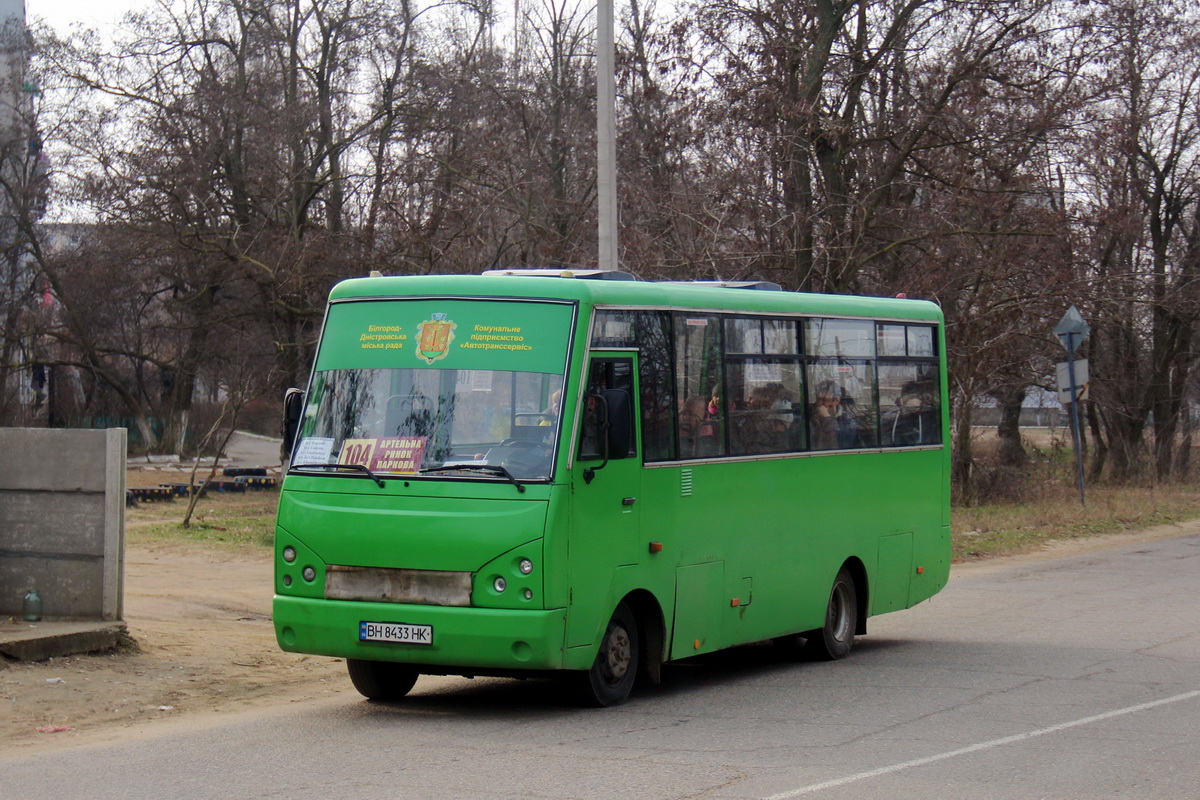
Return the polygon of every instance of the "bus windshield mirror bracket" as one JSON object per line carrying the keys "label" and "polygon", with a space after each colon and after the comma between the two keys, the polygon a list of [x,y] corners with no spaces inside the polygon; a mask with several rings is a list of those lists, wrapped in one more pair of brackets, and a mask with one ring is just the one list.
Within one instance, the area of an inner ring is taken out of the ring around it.
{"label": "bus windshield mirror bracket", "polygon": [[602,461],[598,466],[586,468],[583,473],[585,484],[590,484],[594,478],[596,471],[604,468],[609,460],[609,437],[610,423],[607,399],[603,394],[589,394],[586,399],[595,401],[595,408],[598,418],[596,439],[601,449]]}

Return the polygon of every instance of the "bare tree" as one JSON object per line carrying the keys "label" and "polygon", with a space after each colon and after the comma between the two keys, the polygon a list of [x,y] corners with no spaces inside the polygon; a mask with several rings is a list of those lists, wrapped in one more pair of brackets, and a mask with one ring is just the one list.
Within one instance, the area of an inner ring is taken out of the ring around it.
{"label": "bare tree", "polygon": [[1090,354],[1094,367],[1097,455],[1092,472],[1099,474],[1108,460],[1115,478],[1127,479],[1138,471],[1149,423],[1153,433],[1150,442],[1155,474],[1167,479],[1177,463],[1177,443],[1186,409],[1187,387],[1196,359],[1195,336],[1200,304],[1196,235],[1200,147],[1200,46],[1194,36],[1196,9],[1166,0],[1146,4],[1116,0],[1091,7],[1087,20],[1105,47],[1091,77],[1106,93],[1104,101],[1095,104],[1078,141],[1081,228],[1088,233],[1086,275],[1094,283],[1089,310],[1094,321]]}

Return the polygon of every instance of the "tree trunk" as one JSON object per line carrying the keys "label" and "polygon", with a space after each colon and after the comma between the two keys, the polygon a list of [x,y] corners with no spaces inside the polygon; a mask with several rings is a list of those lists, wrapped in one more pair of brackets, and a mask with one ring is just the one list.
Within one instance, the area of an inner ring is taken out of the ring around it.
{"label": "tree trunk", "polygon": [[955,426],[951,471],[952,483],[958,490],[964,502],[969,503],[974,500],[973,473],[973,457],[971,437],[972,408],[969,402],[963,402]]}
{"label": "tree trunk", "polygon": [[1095,450],[1088,474],[1088,482],[1098,482],[1102,476],[1107,460],[1109,449],[1097,411],[1095,403],[1089,401],[1086,406],[1088,426],[1091,430],[1095,446]]}
{"label": "tree trunk", "polygon": [[1026,396],[1027,390],[1025,386],[1014,386],[1000,393],[998,398],[1001,404],[1001,416],[997,431],[999,440],[998,459],[1002,466],[1019,468],[1026,465],[1028,458],[1021,441],[1020,418],[1023,402]]}

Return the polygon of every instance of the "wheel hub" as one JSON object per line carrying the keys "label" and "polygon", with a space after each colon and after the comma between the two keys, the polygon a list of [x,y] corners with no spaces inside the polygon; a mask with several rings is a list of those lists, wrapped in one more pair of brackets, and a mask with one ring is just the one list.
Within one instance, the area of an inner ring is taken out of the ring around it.
{"label": "wheel hub", "polygon": [[608,630],[605,640],[602,664],[602,669],[606,679],[614,682],[621,680],[629,669],[632,650],[632,646],[628,633],[623,627],[615,626]]}

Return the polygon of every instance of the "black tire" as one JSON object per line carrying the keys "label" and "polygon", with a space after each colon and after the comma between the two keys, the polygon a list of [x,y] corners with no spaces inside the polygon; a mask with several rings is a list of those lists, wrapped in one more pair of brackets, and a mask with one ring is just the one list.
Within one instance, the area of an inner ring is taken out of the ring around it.
{"label": "black tire", "polygon": [[600,707],[619,705],[627,700],[635,682],[640,658],[640,647],[636,619],[628,607],[622,602],[616,609],[608,624],[596,657],[590,669],[579,677],[580,700],[586,705]]}
{"label": "black tire", "polygon": [[413,687],[418,677],[418,672],[409,665],[389,662],[352,659],[347,659],[348,673],[356,690],[365,697],[374,701],[394,701],[404,698]]}
{"label": "black tire", "polygon": [[858,622],[858,610],[856,586],[850,572],[844,566],[837,575],[830,592],[823,628],[803,633],[805,653],[811,659],[824,661],[837,660],[846,657],[851,651]]}

